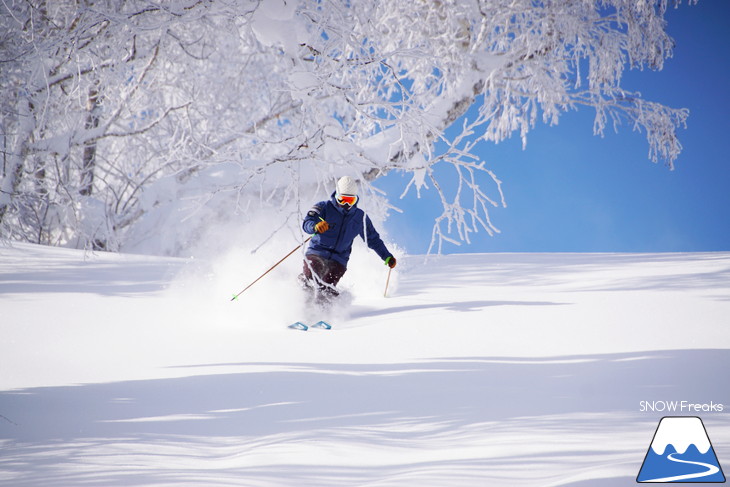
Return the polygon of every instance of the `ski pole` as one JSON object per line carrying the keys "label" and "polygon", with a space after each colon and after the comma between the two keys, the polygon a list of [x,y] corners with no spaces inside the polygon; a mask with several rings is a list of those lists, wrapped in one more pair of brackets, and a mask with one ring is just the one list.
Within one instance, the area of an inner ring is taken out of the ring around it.
{"label": "ski pole", "polygon": [[384,294],[384,297],[387,297],[387,294],[389,283],[390,278],[392,270],[392,266],[389,270],[387,278],[386,283]]}
{"label": "ski pole", "polygon": [[237,294],[232,297],[231,301],[237,300],[237,298],[262,278],[272,270],[280,264],[287,258],[309,241],[313,237],[310,236],[275,264],[255,280],[252,282],[245,288]]}

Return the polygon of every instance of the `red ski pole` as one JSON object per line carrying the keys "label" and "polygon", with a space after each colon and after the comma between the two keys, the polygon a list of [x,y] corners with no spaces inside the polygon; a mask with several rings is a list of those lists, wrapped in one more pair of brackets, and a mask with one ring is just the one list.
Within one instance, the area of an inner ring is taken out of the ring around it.
{"label": "red ski pole", "polygon": [[280,264],[287,258],[295,252],[310,240],[313,236],[310,236],[275,264],[255,280],[252,282],[241,291],[233,296],[231,300],[232,301],[236,300],[241,294],[247,290],[272,270]]}
{"label": "red ski pole", "polygon": [[384,294],[384,297],[387,297],[387,294],[389,283],[390,278],[392,270],[392,266],[389,270],[387,278],[386,283]]}

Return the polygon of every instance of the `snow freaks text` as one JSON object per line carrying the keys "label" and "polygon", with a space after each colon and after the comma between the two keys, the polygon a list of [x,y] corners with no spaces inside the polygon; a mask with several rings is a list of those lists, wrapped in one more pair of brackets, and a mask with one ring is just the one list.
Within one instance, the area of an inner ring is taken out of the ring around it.
{"label": "snow freaks text", "polygon": [[664,400],[652,401],[641,400],[639,404],[639,412],[659,412],[682,413],[717,412],[724,412],[724,405],[721,403],[716,403],[712,401],[708,403],[699,403],[683,400],[676,400],[668,401]]}

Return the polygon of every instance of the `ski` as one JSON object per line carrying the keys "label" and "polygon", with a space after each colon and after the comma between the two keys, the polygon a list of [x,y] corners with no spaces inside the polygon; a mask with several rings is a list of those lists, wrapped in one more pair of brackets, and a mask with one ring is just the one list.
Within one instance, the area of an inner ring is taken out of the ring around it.
{"label": "ski", "polygon": [[312,325],[311,324],[311,328],[315,328],[320,329],[329,330],[333,327],[330,324],[324,321],[318,321],[318,322]]}
{"label": "ski", "polygon": [[302,322],[298,321],[288,326],[288,328],[296,330],[305,331],[309,330],[310,328],[313,329],[329,330],[333,327],[328,323],[322,320],[321,320],[316,323],[310,326],[307,325]]}

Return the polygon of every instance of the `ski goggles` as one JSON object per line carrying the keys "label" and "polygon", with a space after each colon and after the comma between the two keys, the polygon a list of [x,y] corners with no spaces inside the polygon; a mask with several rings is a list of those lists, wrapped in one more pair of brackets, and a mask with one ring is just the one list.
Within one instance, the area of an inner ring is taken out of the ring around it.
{"label": "ski goggles", "polygon": [[354,206],[358,199],[358,197],[354,195],[341,195],[337,194],[336,196],[336,200],[339,205],[341,205]]}

